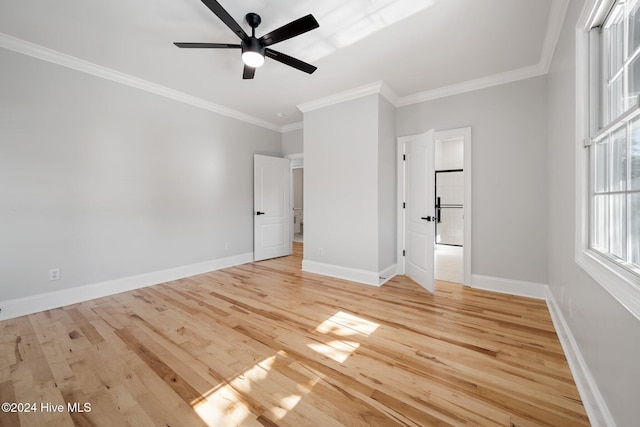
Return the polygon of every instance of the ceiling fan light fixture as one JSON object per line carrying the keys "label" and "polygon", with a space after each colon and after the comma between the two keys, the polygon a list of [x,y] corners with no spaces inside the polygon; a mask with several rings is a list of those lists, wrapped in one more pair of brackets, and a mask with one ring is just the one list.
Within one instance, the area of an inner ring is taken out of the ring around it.
{"label": "ceiling fan light fixture", "polygon": [[254,37],[249,37],[242,45],[242,59],[245,65],[250,67],[255,68],[261,67],[264,63],[265,59],[264,55],[265,53],[265,48],[261,44],[259,40]]}
{"label": "ceiling fan light fixture", "polygon": [[250,67],[255,68],[261,67],[265,62],[264,56],[256,52],[248,51],[242,54],[242,59],[245,64]]}

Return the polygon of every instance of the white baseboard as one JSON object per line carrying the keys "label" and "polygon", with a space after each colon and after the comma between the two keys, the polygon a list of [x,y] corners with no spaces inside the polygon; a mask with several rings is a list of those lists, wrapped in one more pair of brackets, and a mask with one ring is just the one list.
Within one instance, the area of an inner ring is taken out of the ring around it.
{"label": "white baseboard", "polygon": [[394,264],[379,272],[379,284],[380,286],[390,280],[397,275],[397,272],[398,268],[397,264]]}
{"label": "white baseboard", "polygon": [[472,275],[471,287],[486,290],[514,295],[538,299],[546,299],[547,295],[548,286],[545,284],[515,280],[479,275]]}
{"label": "white baseboard", "polygon": [[378,272],[356,269],[313,261],[307,260],[302,260],[302,270],[308,272],[351,281],[374,286],[379,286],[381,285]]}
{"label": "white baseboard", "polygon": [[97,283],[4,301],[0,301],[0,320],[4,320],[34,313],[120,293],[196,275],[251,262],[253,261],[253,252],[234,256],[153,272]]}
{"label": "white baseboard", "polygon": [[591,425],[595,427],[615,427],[615,423],[603,398],[590,372],[575,340],[551,291],[548,289],[546,299],[547,305],[553,321],[555,329],[561,343],[563,350],[568,362]]}

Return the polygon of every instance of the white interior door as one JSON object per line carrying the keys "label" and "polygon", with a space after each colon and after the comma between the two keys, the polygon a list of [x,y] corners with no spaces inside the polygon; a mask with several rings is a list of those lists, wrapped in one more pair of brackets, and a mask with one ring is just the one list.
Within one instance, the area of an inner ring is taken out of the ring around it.
{"label": "white interior door", "polygon": [[286,159],[259,155],[254,155],[254,257],[256,261],[283,256],[291,255],[290,223],[291,219],[290,198],[290,160]]}
{"label": "white interior door", "polygon": [[405,274],[429,291],[434,292],[434,259],[435,225],[435,184],[434,180],[435,130],[426,133],[412,138],[405,143],[405,245]]}

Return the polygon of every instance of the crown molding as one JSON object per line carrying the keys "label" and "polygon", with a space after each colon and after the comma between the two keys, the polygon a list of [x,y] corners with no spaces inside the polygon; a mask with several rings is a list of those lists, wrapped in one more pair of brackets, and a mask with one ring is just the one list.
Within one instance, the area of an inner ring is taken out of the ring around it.
{"label": "crown molding", "polygon": [[549,71],[557,43],[559,39],[563,24],[569,4],[569,0],[553,0],[549,14],[547,29],[542,49],[540,63],[543,67],[546,75]]}
{"label": "crown molding", "polygon": [[142,79],[51,49],[14,37],[4,33],[0,33],[0,47],[52,63],[135,88],[180,102],[200,108],[228,117],[281,133],[281,126],[191,95]]}
{"label": "crown molding", "polygon": [[547,74],[544,68],[540,63],[532,66],[526,67],[465,82],[418,93],[400,98],[396,104],[397,107],[405,106],[409,105],[473,91],[486,88]]}
{"label": "crown molding", "polygon": [[378,81],[376,82],[338,93],[312,101],[297,105],[298,109],[304,113],[321,108],[341,103],[368,95],[379,94],[384,97],[395,106],[398,99],[398,97],[392,89],[383,81]]}
{"label": "crown molding", "polygon": [[392,105],[397,106],[398,101],[399,97],[395,92],[386,82],[382,81],[381,84],[380,91],[380,95],[387,99]]}
{"label": "crown molding", "polygon": [[292,123],[290,124],[284,125],[280,128],[282,133],[286,133],[297,130],[302,130],[303,128],[303,121],[299,121],[299,122]]}
{"label": "crown molding", "polygon": [[[539,63],[534,65],[502,73],[400,97],[383,81],[379,81],[298,105],[299,111],[306,112],[373,94],[380,94],[396,107],[405,106],[500,85],[547,74],[550,66],[568,7],[569,0],[552,0],[548,23]],[[281,133],[285,133],[303,128],[303,122],[280,126],[273,123],[182,92],[95,64],[0,32],[0,47],[116,82],[235,119]]]}

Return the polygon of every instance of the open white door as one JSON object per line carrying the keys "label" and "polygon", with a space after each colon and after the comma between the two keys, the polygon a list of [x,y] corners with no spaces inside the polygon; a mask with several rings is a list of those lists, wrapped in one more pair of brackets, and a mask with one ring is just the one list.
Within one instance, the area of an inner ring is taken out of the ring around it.
{"label": "open white door", "polygon": [[291,255],[290,222],[290,160],[286,159],[259,155],[254,155],[254,260],[256,261],[283,256]]}
{"label": "open white door", "polygon": [[434,292],[434,276],[435,202],[434,168],[435,145],[434,138],[436,131],[432,130],[424,134],[416,136],[405,142],[405,252],[405,274],[429,291]]}

